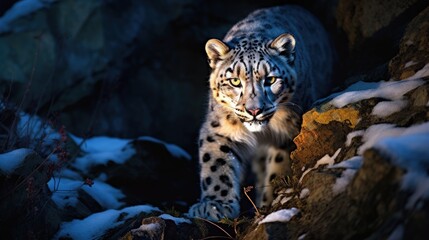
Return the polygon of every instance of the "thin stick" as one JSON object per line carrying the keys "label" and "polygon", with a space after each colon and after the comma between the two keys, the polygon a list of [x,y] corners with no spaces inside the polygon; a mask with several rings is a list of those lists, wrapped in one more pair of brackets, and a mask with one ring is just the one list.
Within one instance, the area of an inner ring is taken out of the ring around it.
{"label": "thin stick", "polygon": [[247,193],[251,191],[253,188],[253,186],[249,186],[244,188],[244,193],[249,200],[253,206],[256,212],[256,216],[259,217],[261,215],[256,206],[249,196],[248,195]]}

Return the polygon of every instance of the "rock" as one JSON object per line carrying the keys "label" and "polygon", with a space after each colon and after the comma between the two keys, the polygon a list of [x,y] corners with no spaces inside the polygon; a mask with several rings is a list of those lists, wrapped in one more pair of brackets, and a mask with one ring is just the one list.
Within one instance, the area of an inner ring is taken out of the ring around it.
{"label": "rock", "polygon": [[429,61],[429,37],[427,33],[429,30],[429,7],[426,7],[423,11],[416,16],[408,25],[404,36],[402,37],[399,49],[399,53],[389,62],[389,71],[393,79],[402,79],[409,78],[424,67]]}
{"label": "rock", "polygon": [[349,44],[352,49],[364,41],[364,40],[371,38],[375,33],[388,26],[400,16],[418,2],[417,0],[411,1],[378,1],[368,0],[356,2],[344,1],[339,0],[337,11],[337,18],[339,26],[346,32]]}
{"label": "rock", "polygon": [[[394,162],[391,156],[376,149],[367,148],[370,134],[384,134],[371,132],[370,128],[376,125],[390,124],[397,127],[405,127],[429,122],[427,111],[429,84],[421,82],[418,87],[404,92],[401,100],[407,103],[406,108],[381,117],[374,113],[374,108],[379,104],[389,102],[379,97],[366,98],[356,101],[352,101],[339,108],[333,99],[337,94],[322,101],[314,108],[303,115],[302,131],[294,140],[296,148],[291,154],[293,176],[284,183],[277,192],[278,196],[269,212],[292,207],[300,209],[301,215],[284,224],[269,235],[267,228],[255,225],[259,220],[255,219],[254,224],[245,231],[242,239],[284,239],[297,239],[301,237],[305,239],[356,239],[369,238],[380,239],[402,233],[403,238],[424,236],[423,231],[419,224],[415,233],[412,225],[403,223],[417,219],[427,223],[429,216],[426,211],[429,199],[422,199],[421,205],[411,212],[406,209],[414,193],[403,189],[404,175],[408,170]],[[341,167],[345,160],[354,160],[353,164],[348,161],[348,167]],[[305,188],[308,194],[301,194]],[[408,161],[414,161],[411,156]]]}
{"label": "rock", "polygon": [[0,172],[0,210],[1,214],[0,223],[0,231],[3,239],[50,239],[57,230],[61,222],[58,209],[51,199],[47,183],[50,177],[44,160],[36,152],[30,152],[22,161],[22,163],[11,173]]}
{"label": "rock", "polygon": [[334,171],[323,171],[314,171],[307,173],[305,181],[302,181],[302,187],[308,189],[310,193],[306,200],[306,204],[311,208],[312,207],[323,206],[327,204],[333,200],[334,196],[333,189],[328,187],[319,187],[322,186],[333,186],[335,183],[338,176]]}
{"label": "rock", "polygon": [[103,211],[104,210],[102,206],[91,196],[88,193],[81,189],[77,189],[79,190],[69,190],[72,191],[77,191],[76,203],[73,205],[68,205],[63,208],[60,208],[59,211],[61,218],[62,221],[71,221],[75,219],[82,219],[94,213]]}
{"label": "rock", "polygon": [[399,0],[393,1],[378,1],[368,0],[355,2],[344,0],[338,2],[338,7],[336,13],[338,27],[344,32],[348,41],[349,53],[344,60],[344,68],[346,68],[346,76],[350,77],[358,74],[365,75],[374,75],[382,76],[381,80],[391,78],[388,75],[387,66],[390,59],[396,55],[399,48],[399,42],[404,33],[406,27],[409,22],[424,9],[428,6],[427,2],[418,0],[408,1],[403,1]]}
{"label": "rock", "polygon": [[198,178],[196,167],[188,155],[182,155],[169,145],[159,142],[155,139],[146,139],[142,138],[130,141],[126,148],[132,148],[135,153],[127,160],[123,163],[118,164],[113,161],[108,161],[107,164],[97,164],[88,169],[88,172],[81,174],[92,179],[97,179],[101,177],[103,181],[121,190],[126,195],[125,202],[130,205],[151,203],[158,205],[163,203],[167,207],[184,208],[183,203],[188,203],[197,200]]}
{"label": "rock", "polygon": [[291,153],[291,159],[294,164],[292,165],[293,175],[299,177],[307,169],[315,165],[317,160],[318,160],[328,153],[332,156],[342,145],[346,140],[347,135],[351,130],[355,128],[360,116],[359,111],[351,107],[334,110],[330,110],[319,112],[317,109],[313,109],[303,115],[303,121],[300,134],[294,139],[297,149]]}
{"label": "rock", "polygon": [[163,240],[164,238],[164,233],[166,225],[165,221],[161,218],[157,217],[149,217],[151,218],[147,218],[143,219],[141,224],[139,228],[133,229],[130,232],[131,236],[133,236],[132,239],[138,239],[159,240]]}
{"label": "rock", "polygon": [[[377,98],[372,98],[350,103],[341,108],[333,107],[329,99],[315,108],[304,114],[301,132],[294,140],[297,148],[292,152],[291,157],[293,173],[297,178],[283,188],[293,187],[293,194],[282,197],[272,208],[273,210],[296,207],[301,210],[302,216],[292,219],[286,226],[288,239],[296,239],[303,235],[307,239],[322,239],[387,238],[394,234],[402,234],[404,239],[410,236],[420,239],[424,231],[420,226],[415,228],[418,233],[413,232],[414,226],[402,223],[416,219],[427,222],[429,218],[425,209],[429,203],[428,199],[422,200],[421,206],[416,209],[414,213],[408,211],[406,206],[412,194],[402,188],[404,174],[407,170],[394,163],[389,156],[374,149],[368,149],[362,153],[362,166],[349,169],[329,167],[352,158],[362,152],[362,144],[369,139],[363,139],[359,131],[380,123],[392,123],[397,126],[408,126],[429,121],[425,103],[429,102],[428,91],[429,84],[425,83],[405,93],[403,97],[408,103],[407,108],[383,118],[377,117],[372,113],[375,106],[385,99]],[[308,189],[309,195],[303,199],[299,194],[302,189]],[[355,137],[351,137],[350,132],[355,132]],[[248,237],[255,233],[249,233],[244,238]],[[394,231],[403,231],[400,233],[394,233]],[[322,153],[329,153],[325,157]],[[263,230],[259,229],[254,232]]]}
{"label": "rock", "polygon": [[[300,227],[289,233],[294,238],[306,233],[306,239],[319,238],[323,239],[336,238],[348,239],[353,238],[364,238],[369,236],[379,228],[380,226],[390,215],[394,211],[393,202],[399,190],[399,182],[401,174],[401,170],[394,167],[386,162],[386,158],[380,157],[376,152],[366,152],[363,165],[347,188],[346,191],[329,201],[315,202],[305,207],[302,211],[306,213],[303,217],[297,220]],[[323,188],[332,188],[332,185],[317,185]]]}
{"label": "rock", "polygon": [[250,227],[255,230],[253,230],[246,234],[242,237],[239,239],[248,240],[256,239],[261,240],[270,240],[268,239],[284,240],[289,239],[288,236],[288,229],[287,224],[283,223],[275,222],[271,223],[268,223],[262,224],[256,227],[256,226]]}
{"label": "rock", "polygon": [[140,215],[140,216],[127,220],[125,223],[110,230],[103,237],[103,239],[139,240],[148,240],[175,239],[179,240],[213,238],[226,238],[233,235],[231,227],[221,223],[211,223],[207,221],[193,219],[192,224],[184,223],[177,224],[172,220],[154,216]]}
{"label": "rock", "polygon": [[[4,17],[5,28],[1,28],[0,45],[0,58],[3,70],[0,74],[0,91],[6,95],[10,95],[9,101],[22,104],[23,111],[37,111],[39,115],[47,116],[55,112],[62,112],[60,119],[76,134],[81,136],[92,133],[116,135],[131,135],[138,127],[140,133],[147,132],[151,135],[160,135],[152,131],[154,127],[164,135],[163,128],[169,128],[170,124],[164,123],[163,127],[155,126],[157,122],[150,120],[150,116],[157,114],[163,115],[166,111],[156,111],[164,107],[180,115],[176,118],[198,121],[188,109],[203,109],[194,101],[185,101],[181,98],[169,102],[167,98],[178,95],[173,93],[178,90],[189,93],[194,96],[200,96],[192,83],[180,83],[171,75],[158,75],[161,65],[156,54],[160,53],[162,42],[157,39],[166,39],[164,30],[169,28],[169,24],[181,14],[187,2],[173,3],[166,1],[151,4],[130,0],[121,3],[100,1],[66,1],[45,1],[38,9],[37,4],[28,4],[29,15],[10,14]],[[204,81],[198,78],[199,87],[204,87]],[[170,84],[175,84],[161,92],[161,88]],[[201,65],[206,65],[201,52]],[[167,94],[163,96],[154,95],[155,92]],[[176,101],[179,105],[170,108]],[[184,51],[173,51],[181,55]],[[105,124],[94,124],[94,120]],[[186,129],[186,135],[190,134],[190,129]],[[112,98],[112,92],[119,93]],[[128,111],[134,113],[126,117]],[[112,109],[118,112],[112,115]],[[166,44],[174,43],[173,39]],[[95,107],[98,114],[94,115]],[[207,68],[201,68],[201,73]]]}

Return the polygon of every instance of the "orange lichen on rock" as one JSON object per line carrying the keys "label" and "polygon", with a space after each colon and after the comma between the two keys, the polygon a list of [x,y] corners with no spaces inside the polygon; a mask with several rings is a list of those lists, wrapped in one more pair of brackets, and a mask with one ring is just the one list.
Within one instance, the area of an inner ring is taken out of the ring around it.
{"label": "orange lichen on rock", "polygon": [[353,108],[348,107],[350,108],[333,109],[323,112],[319,112],[315,109],[311,110],[305,114],[304,113],[303,119],[302,128],[310,131],[315,129],[321,124],[326,125],[333,121],[341,122],[345,122],[350,128],[354,128],[359,121],[359,111]]}

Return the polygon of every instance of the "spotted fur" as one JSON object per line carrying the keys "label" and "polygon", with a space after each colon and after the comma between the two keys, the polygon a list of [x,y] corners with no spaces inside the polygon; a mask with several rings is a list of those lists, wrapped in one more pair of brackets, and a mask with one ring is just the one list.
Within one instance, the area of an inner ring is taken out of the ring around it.
{"label": "spotted fur", "polygon": [[258,193],[256,202],[260,206],[269,206],[274,198],[271,183],[273,179],[290,174],[289,150],[292,140],[299,132],[301,121],[301,114],[313,101],[327,93],[331,76],[332,60],[332,50],[322,26],[310,13],[297,6],[282,6],[255,11],[232,27],[223,40],[211,39],[206,44],[206,50],[212,71],[210,77],[209,109],[204,123],[200,131],[199,152],[201,171],[201,197],[200,202],[192,206],[188,212],[191,217],[201,217],[216,221],[224,217],[234,218],[240,213],[239,202],[242,189],[241,184],[246,163],[251,162],[252,168],[256,175]]}

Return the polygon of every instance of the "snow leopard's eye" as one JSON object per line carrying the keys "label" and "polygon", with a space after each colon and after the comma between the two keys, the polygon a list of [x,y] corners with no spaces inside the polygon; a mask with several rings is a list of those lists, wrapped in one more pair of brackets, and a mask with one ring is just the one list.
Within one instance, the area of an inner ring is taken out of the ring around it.
{"label": "snow leopard's eye", "polygon": [[266,86],[270,86],[275,83],[278,78],[274,76],[270,76],[272,77],[267,77],[264,82],[264,83]]}
{"label": "snow leopard's eye", "polygon": [[240,87],[241,85],[241,80],[238,78],[230,78],[229,81],[232,86],[236,87]]}

